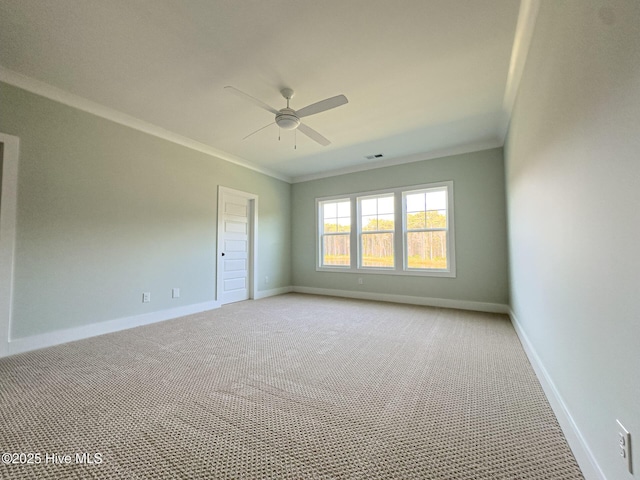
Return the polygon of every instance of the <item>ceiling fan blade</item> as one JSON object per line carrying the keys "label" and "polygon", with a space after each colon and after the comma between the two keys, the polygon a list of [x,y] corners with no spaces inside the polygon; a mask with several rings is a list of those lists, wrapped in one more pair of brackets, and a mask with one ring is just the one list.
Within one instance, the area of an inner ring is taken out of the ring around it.
{"label": "ceiling fan blade", "polygon": [[326,99],[307,106],[301,109],[296,111],[296,115],[300,118],[311,115],[319,113],[348,103],[348,99],[343,95],[337,95],[337,96]]}
{"label": "ceiling fan blade", "polygon": [[308,126],[302,123],[300,123],[298,127],[299,131],[318,143],[323,146],[326,146],[332,143],[330,141],[315,130]]}
{"label": "ceiling fan blade", "polygon": [[225,86],[224,88],[225,90],[247,100],[257,106],[272,113],[277,114],[280,112],[278,110],[270,106],[258,99],[239,90],[234,87],[230,86]]}
{"label": "ceiling fan blade", "polygon": [[270,126],[275,124],[275,122],[273,122],[251,133],[243,138],[242,140],[244,140],[255,134],[264,129],[265,129]]}

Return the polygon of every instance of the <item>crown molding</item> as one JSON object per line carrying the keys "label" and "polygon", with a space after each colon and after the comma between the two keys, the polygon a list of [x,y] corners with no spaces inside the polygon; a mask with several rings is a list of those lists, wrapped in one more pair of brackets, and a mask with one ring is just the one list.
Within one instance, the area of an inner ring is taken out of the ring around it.
{"label": "crown molding", "polygon": [[536,20],[540,5],[540,0],[521,0],[520,8],[514,38],[502,109],[502,116],[498,130],[498,138],[504,143],[508,130],[515,101],[531,44]]}
{"label": "crown molding", "polygon": [[218,158],[223,160],[286,182],[292,182],[289,177],[251,163],[241,158],[179,134],[175,133],[153,124],[139,119],[119,111],[58,88],[41,81],[0,66],[0,81],[77,109],[171,142]]}
{"label": "crown molding", "polygon": [[492,139],[436,150],[373,162],[365,164],[361,164],[329,171],[293,177],[290,183],[298,183],[336,176],[370,170],[392,166],[428,160],[496,148],[504,146],[498,139]]}

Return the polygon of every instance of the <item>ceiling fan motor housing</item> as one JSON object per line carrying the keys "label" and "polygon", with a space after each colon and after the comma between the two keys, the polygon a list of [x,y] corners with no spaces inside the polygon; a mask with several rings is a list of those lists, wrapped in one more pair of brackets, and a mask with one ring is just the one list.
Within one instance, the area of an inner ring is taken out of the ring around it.
{"label": "ceiling fan motor housing", "polygon": [[287,130],[292,130],[297,128],[300,124],[300,120],[295,113],[293,109],[288,108],[284,108],[276,115],[275,120],[276,124],[281,128]]}

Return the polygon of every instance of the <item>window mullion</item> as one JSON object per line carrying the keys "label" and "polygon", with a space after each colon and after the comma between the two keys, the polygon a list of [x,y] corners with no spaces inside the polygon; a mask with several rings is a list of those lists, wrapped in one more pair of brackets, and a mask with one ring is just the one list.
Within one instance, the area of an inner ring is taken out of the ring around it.
{"label": "window mullion", "polygon": [[358,204],[356,196],[351,196],[350,199],[351,215],[350,244],[351,257],[350,260],[350,267],[352,270],[356,270],[360,263],[360,243],[359,239],[361,228],[361,221],[358,214]]}
{"label": "window mullion", "polygon": [[403,196],[401,192],[397,191],[394,194],[394,252],[394,258],[395,270],[400,271],[405,270],[404,251],[404,225],[403,227],[404,219]]}

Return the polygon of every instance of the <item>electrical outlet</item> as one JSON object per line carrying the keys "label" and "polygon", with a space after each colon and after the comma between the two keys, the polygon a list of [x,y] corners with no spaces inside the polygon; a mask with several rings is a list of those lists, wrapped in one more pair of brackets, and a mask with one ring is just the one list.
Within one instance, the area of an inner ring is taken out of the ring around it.
{"label": "electrical outlet", "polygon": [[363,285],[364,283],[364,279],[362,277],[358,277],[358,283],[359,285]]}
{"label": "electrical outlet", "polygon": [[149,303],[150,301],[150,292],[143,292],[142,298],[142,302],[145,303]]}
{"label": "electrical outlet", "polygon": [[628,430],[623,426],[619,420],[616,420],[617,424],[617,433],[618,449],[618,453],[620,457],[625,463],[630,474],[634,473],[633,472],[632,468],[631,447],[631,436]]}
{"label": "electrical outlet", "polygon": [[268,284],[269,282],[269,276],[265,276],[265,283]]}
{"label": "electrical outlet", "polygon": [[172,291],[172,298],[179,298],[180,296],[180,288],[173,288]]}

